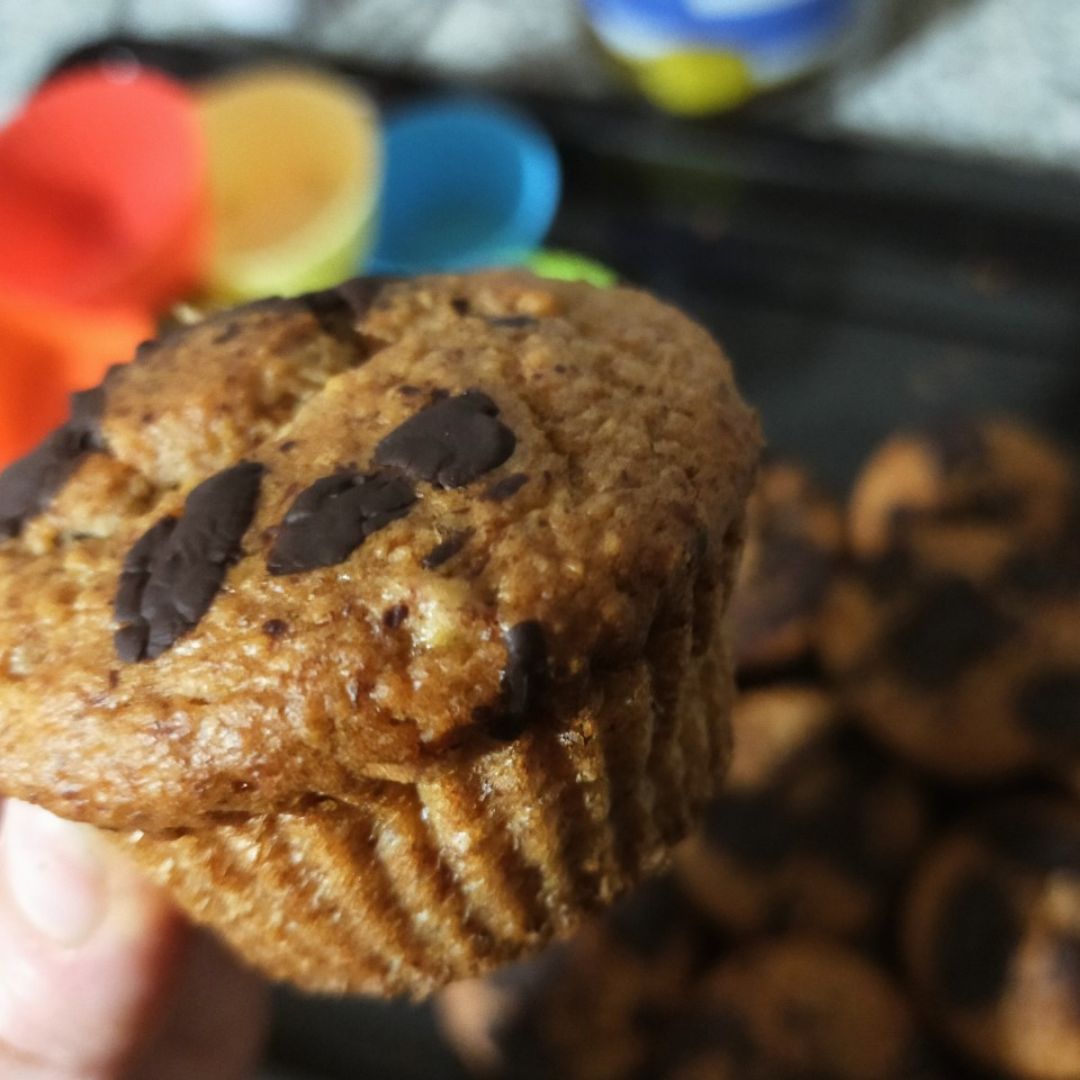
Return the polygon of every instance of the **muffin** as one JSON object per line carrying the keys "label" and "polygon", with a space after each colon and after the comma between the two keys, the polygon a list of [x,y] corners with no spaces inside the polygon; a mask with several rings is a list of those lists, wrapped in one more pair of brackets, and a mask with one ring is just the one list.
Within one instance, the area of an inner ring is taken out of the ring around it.
{"label": "muffin", "polygon": [[820,641],[822,659],[846,704],[873,736],[904,757],[946,779],[965,783],[984,782],[1033,771],[1052,772],[1080,784],[1080,726],[1076,721],[1080,690],[1080,564],[1076,545],[1080,532],[1069,532],[1067,541],[1055,548],[1012,554],[987,579],[941,568],[939,564],[903,553],[851,568],[837,578],[822,612]]}
{"label": "muffin", "polygon": [[719,622],[729,597],[759,445],[756,420],[737,395],[728,363],[703,329],[644,293],[546,282],[511,272],[397,281],[362,279],[304,298],[263,301],[213,316],[144,346],[96,390],[77,397],[70,421],[0,479],[0,791],[107,830],[195,921],[211,925],[263,972],[313,990],[417,994],[534,951],[664,861],[721,779],[728,754],[729,666]]}
{"label": "muffin", "polygon": [[913,883],[905,915],[904,945],[908,967],[927,1014],[973,1059],[1025,1080],[1071,1080],[1080,1074],[1080,810],[1075,802],[1049,799],[998,804],[943,838],[927,858]]}
{"label": "muffin", "polygon": [[808,686],[771,686],[740,695],[733,712],[735,749],[726,788],[706,809],[704,823],[676,852],[676,874],[689,897],[724,931],[739,938],[767,931],[806,931],[866,942],[877,939],[884,927],[899,885],[917,855],[925,835],[928,815],[922,791],[908,772],[840,721],[837,701],[822,689]]}
{"label": "muffin", "polygon": [[840,557],[843,543],[843,524],[839,506],[799,464],[775,459],[765,464],[749,504],[746,547],[731,604],[732,641],[736,668],[739,673],[758,673],[795,664],[814,652],[817,615]]}
{"label": "muffin", "polygon": [[851,948],[815,937],[779,937],[746,947],[721,961],[702,981],[684,1013],[668,1032],[644,1076],[666,1080],[773,1080],[777,1078],[826,1077],[837,1080],[926,1080],[945,1076],[933,1050],[918,1029],[901,992],[885,972]]}
{"label": "muffin", "polygon": [[851,495],[848,517],[852,547],[861,558],[875,559],[898,548],[912,553],[920,562],[936,562],[945,571],[990,574],[1010,555],[1055,543],[1068,519],[1075,485],[1074,464],[1064,450],[1045,437],[1012,420],[1001,418],[962,418],[917,431],[897,433],[880,446],[860,472]]}

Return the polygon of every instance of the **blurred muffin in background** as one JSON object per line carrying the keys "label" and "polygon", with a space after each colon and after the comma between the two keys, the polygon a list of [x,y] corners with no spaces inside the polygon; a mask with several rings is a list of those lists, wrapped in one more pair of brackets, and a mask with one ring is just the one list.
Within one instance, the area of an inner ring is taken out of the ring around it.
{"label": "blurred muffin in background", "polygon": [[900,988],[878,966],[848,947],[821,939],[799,936],[778,938],[750,945],[723,960],[704,978],[679,1021],[667,1031],[645,1075],[666,1080],[774,1080],[778,1078],[827,1077],[831,1080],[911,1080],[945,1076],[928,1043],[920,1034]]}
{"label": "blurred muffin in background", "polygon": [[901,431],[886,440],[866,462],[854,486],[849,505],[849,531],[852,548],[859,558],[873,560],[899,550],[910,554],[918,563],[969,576],[990,576],[1013,553],[1055,545],[1068,521],[1075,479],[1073,465],[1066,451],[1044,436],[1010,419],[969,417],[917,431]]}
{"label": "blurred muffin in background", "polygon": [[927,857],[910,891],[903,928],[904,951],[911,977],[926,1014],[967,1054],[988,1066],[1028,1080],[1071,1080],[1080,1075],[1080,808],[1072,801],[1048,799],[996,804],[944,837]]}
{"label": "blurred muffin in background", "polygon": [[791,462],[774,460],[765,464],[748,508],[747,538],[729,614],[736,669],[741,673],[781,668],[804,659],[813,651],[818,611],[840,558],[843,542],[843,525],[840,507],[803,467]]}
{"label": "blurred muffin in background", "polygon": [[570,1080],[608,1080],[642,1076],[664,1030],[677,1019],[701,970],[718,955],[723,945],[709,924],[692,906],[671,875],[662,875],[646,883],[563,946],[550,950],[538,960],[486,979],[471,980],[448,987],[436,1001],[442,1032],[462,1062],[475,1073],[516,1080],[538,1080],[556,1076]]}
{"label": "blurred muffin in background", "polygon": [[934,564],[933,530],[923,532],[926,551],[919,557],[904,551],[853,567],[838,577],[823,608],[820,653],[842,699],[875,737],[902,756],[948,780],[961,783],[984,782],[1038,770],[1066,773],[1074,782],[1080,774],[1080,576],[1079,533],[1069,533],[1067,541],[1051,549],[1027,548],[1010,555],[986,578]]}
{"label": "blurred muffin in background", "polygon": [[866,941],[880,932],[899,883],[916,857],[927,831],[927,810],[921,790],[904,766],[895,763],[840,720],[838,702],[826,690],[814,686],[774,685],[742,694],[733,713],[735,748],[731,772],[723,793],[709,805],[703,826],[676,851],[676,873],[693,902],[725,931],[737,936],[778,929],[809,930]]}

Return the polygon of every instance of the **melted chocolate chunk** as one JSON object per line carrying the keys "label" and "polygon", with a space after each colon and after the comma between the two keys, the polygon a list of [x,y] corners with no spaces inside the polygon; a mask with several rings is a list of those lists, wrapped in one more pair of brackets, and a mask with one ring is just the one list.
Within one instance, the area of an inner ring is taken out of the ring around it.
{"label": "melted chocolate chunk", "polygon": [[396,604],[386,610],[383,614],[382,622],[385,627],[392,630],[398,628],[405,620],[408,616],[409,612],[409,607],[405,604]]}
{"label": "melted chocolate chunk", "polygon": [[959,882],[945,903],[938,919],[934,940],[935,982],[949,1006],[962,1009],[977,1009],[991,1006],[999,1001],[1007,985],[1012,958],[1021,938],[1021,928],[1008,897],[995,877],[985,872],[974,872]]}
{"label": "melted chocolate chunk", "polygon": [[497,419],[498,407],[486,394],[473,389],[457,396],[443,399],[415,414],[383,438],[375,448],[374,464],[400,469],[414,479],[428,482],[447,489],[465,486],[508,459],[515,449],[516,439],[512,431]]}
{"label": "melted chocolate chunk", "polygon": [[71,395],[70,419],[44,439],[35,449],[0,472],[0,540],[17,536],[27,521],[42,512],[72,474],[83,456],[91,451],[104,449],[100,433],[100,422],[104,409],[104,388],[99,387]]}
{"label": "melted chocolate chunk", "polygon": [[514,495],[527,483],[529,478],[526,473],[515,473],[502,478],[489,486],[482,495],[483,500],[498,502],[504,501]]}
{"label": "melted chocolate chunk", "polygon": [[339,294],[352,311],[354,320],[359,321],[365,317],[387,287],[401,281],[399,277],[391,275],[371,275],[349,279],[333,290]]}
{"label": "melted chocolate chunk", "polygon": [[1071,828],[1058,816],[1050,814],[1035,806],[1021,807],[1008,805],[984,815],[978,826],[979,834],[998,857],[1040,874],[1062,871],[1080,874],[1080,821]]}
{"label": "melted chocolate chunk", "polygon": [[357,349],[360,358],[365,359],[384,344],[362,333],[358,327],[384,288],[395,281],[394,277],[370,276],[351,279],[333,288],[303,295],[297,299],[313,314],[325,333]]}
{"label": "melted chocolate chunk", "polygon": [[477,718],[491,737],[503,741],[511,741],[517,738],[537,715],[543,702],[549,679],[547,647],[542,625],[535,621],[527,621],[517,624],[504,633],[504,640],[507,651],[507,662],[502,674],[499,703],[494,707],[483,707],[477,710]]}
{"label": "melted chocolate chunk", "polygon": [[1049,975],[1049,981],[1052,987],[1058,988],[1071,1006],[1071,1014],[1080,1023],[1080,937],[1068,934],[1057,938],[1054,943]]}
{"label": "melted chocolate chunk", "polygon": [[778,529],[765,532],[762,536],[757,567],[753,577],[754,587],[738,591],[732,601],[732,625],[736,651],[740,658],[750,655],[773,635],[794,622],[812,616],[820,605],[837,562],[835,554],[813,543],[805,537]]}
{"label": "melted chocolate chunk", "polygon": [[796,830],[772,792],[759,794],[730,794],[715,801],[707,810],[703,825],[703,836],[707,843],[747,868],[754,870],[768,870],[774,868],[792,853],[797,844]]}
{"label": "melted chocolate chunk", "polygon": [[282,521],[267,563],[269,573],[279,576],[340,564],[370,535],[405,515],[417,498],[411,485],[401,477],[384,473],[363,474],[355,471],[344,471],[320,478],[297,496]]}
{"label": "melted chocolate chunk", "polygon": [[608,914],[607,923],[616,939],[635,954],[645,959],[657,957],[688,925],[688,918],[693,912],[692,906],[677,883],[669,873],[648,881],[617,903]]}
{"label": "melted chocolate chunk", "polygon": [[462,550],[472,534],[473,530],[467,529],[452,534],[436,546],[421,559],[421,566],[426,569],[435,569],[447,562]]}
{"label": "melted chocolate chunk", "polygon": [[947,475],[963,470],[986,467],[989,457],[989,447],[983,431],[976,422],[969,420],[956,420],[950,423],[942,423],[927,430],[924,436],[942,471]]}
{"label": "melted chocolate chunk", "polygon": [[958,579],[949,579],[939,583],[920,598],[920,602],[899,622],[887,639],[886,646],[903,676],[919,687],[929,690],[941,690],[976,663],[988,658],[1012,636],[1016,625],[985,596],[968,583]]}
{"label": "melted chocolate chunk", "polygon": [[490,326],[498,328],[515,329],[522,329],[531,328],[537,326],[540,321],[534,317],[525,315],[515,315],[513,316],[499,316],[491,317],[486,320]]}
{"label": "melted chocolate chunk", "polygon": [[1027,552],[1015,556],[1006,563],[1003,569],[1003,580],[1005,585],[1019,590],[1024,593],[1059,598],[1068,594],[1075,595],[1080,592],[1080,546],[1074,542],[1067,545],[1065,549],[1056,551],[1050,555]]}
{"label": "melted chocolate chunk", "polygon": [[837,739],[834,745],[843,751],[843,765],[822,785],[820,802],[805,821],[800,836],[800,846],[817,853],[839,871],[846,874],[854,881],[872,885],[884,883],[897,874],[901,868],[890,851],[879,842],[872,825],[879,815],[875,815],[874,801],[888,775],[883,763],[869,748],[845,739]]}
{"label": "melted chocolate chunk", "polygon": [[115,634],[117,653],[127,662],[155,658],[172,646],[179,637],[196,625],[212,604],[228,569],[240,554],[240,543],[253,517],[264,466],[244,461],[207,479],[189,493],[181,518],[165,517],[150,528],[128,553],[123,565],[115,600],[115,615],[124,626]]}
{"label": "melted chocolate chunk", "polygon": [[1017,700],[1017,711],[1023,727],[1050,750],[1057,750],[1072,755],[1080,755],[1080,670],[1062,670],[1044,673],[1022,687]]}
{"label": "melted chocolate chunk", "polygon": [[464,316],[468,314],[470,310],[470,305],[468,300],[463,297],[453,297],[450,302],[452,310],[459,316]]}
{"label": "melted chocolate chunk", "polygon": [[516,624],[505,635],[508,658],[502,677],[505,714],[516,722],[524,723],[534,718],[538,711],[547,688],[548,676],[548,653],[542,625],[536,621],[527,621]]}
{"label": "melted chocolate chunk", "polygon": [[[690,1075],[706,1075],[705,1070],[694,1066],[711,1067],[721,1075],[777,1080],[779,1073],[767,1071],[767,1054],[757,1043],[746,1018],[731,1006],[713,1002],[700,1002],[681,1009],[668,1019],[666,1035],[652,1051],[643,1077],[664,1077],[682,1075],[685,1069]],[[806,1073],[798,1072],[798,1080],[809,1080]]]}
{"label": "melted chocolate chunk", "polygon": [[234,339],[240,334],[241,330],[239,323],[230,319],[217,333],[212,339],[212,344],[217,345],[223,345]]}
{"label": "melted chocolate chunk", "polygon": [[289,628],[288,623],[281,619],[274,618],[265,621],[262,625],[263,632],[268,636],[274,639],[280,638],[288,632]]}

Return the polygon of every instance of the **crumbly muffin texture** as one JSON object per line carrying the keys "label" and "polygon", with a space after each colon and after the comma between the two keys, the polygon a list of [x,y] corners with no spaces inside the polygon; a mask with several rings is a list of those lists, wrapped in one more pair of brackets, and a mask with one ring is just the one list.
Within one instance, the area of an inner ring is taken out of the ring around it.
{"label": "crumbly muffin texture", "polygon": [[[272,973],[325,989],[423,989],[535,945],[586,906],[608,899],[662,857],[718,783],[727,755],[728,660],[716,622],[728,599],[760,442],[755,418],[739,399],[728,364],[705,331],[651,296],[493,273],[406,281],[361,279],[309,297],[254,303],[164,336],[75,402],[70,422],[0,479],[0,792],[115,831],[197,919],[231,927],[234,941]],[[292,924],[321,927],[319,942],[302,961],[287,956]]]}

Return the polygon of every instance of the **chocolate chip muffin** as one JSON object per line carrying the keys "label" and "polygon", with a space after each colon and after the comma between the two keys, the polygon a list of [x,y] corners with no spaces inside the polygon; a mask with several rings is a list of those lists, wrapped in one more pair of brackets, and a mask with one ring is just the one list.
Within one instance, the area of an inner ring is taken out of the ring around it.
{"label": "chocolate chip muffin", "polygon": [[70,421],[0,480],[0,792],[109,830],[196,921],[212,925],[264,972],[314,990],[415,994],[532,951],[661,863],[717,785],[727,758],[730,679],[719,619],[728,601],[759,444],[756,420],[737,395],[728,363],[706,333],[674,310],[639,292],[544,282],[521,273],[356,282],[308,297],[260,302],[214,316],[146,345],[97,390],[77,397]]}
{"label": "chocolate chip muffin", "polygon": [[948,779],[965,782],[984,781],[1035,769],[1063,773],[1072,783],[1080,782],[1080,725],[1077,720],[1080,697],[1080,561],[1074,539],[1055,549],[1025,551],[1009,557],[990,578],[969,577],[920,562],[907,552],[855,567],[838,578],[822,611],[820,652],[842,695],[869,732],[898,753]]}
{"label": "chocolate chip muffin", "polygon": [[993,1068],[1030,1080],[1065,1080],[1080,1076],[1080,811],[1074,802],[1046,800],[997,805],[942,839],[927,858],[912,887],[905,919],[905,947],[909,970],[928,1013],[967,1054]]}
{"label": "chocolate chip muffin", "polygon": [[666,1080],[774,1080],[778,1078],[825,1077],[837,1080],[909,1080],[945,1077],[935,1053],[919,1031],[899,989],[883,970],[847,946],[812,937],[783,937],[748,946],[725,959],[702,982],[684,1013],[668,1032],[645,1075]]}
{"label": "chocolate chip muffin", "polygon": [[1014,421],[1000,418],[966,418],[918,431],[897,433],[884,443],[863,467],[850,498],[849,519],[852,547],[861,557],[875,559],[898,549],[911,553],[919,562],[966,575],[992,576],[1003,561],[1012,555],[1054,544],[1069,518],[1075,483],[1074,464],[1065,451],[1043,436]]}
{"label": "chocolate chip muffin", "polygon": [[840,721],[837,701],[824,690],[809,686],[773,686],[740,695],[733,713],[735,748],[726,789],[707,808],[703,825],[676,852],[676,869],[680,882],[695,904],[726,932],[741,937],[772,930],[804,930],[864,941],[874,940],[884,926],[899,885],[916,857],[926,831],[927,813],[923,796],[913,777]]}
{"label": "chocolate chip muffin", "polygon": [[733,649],[737,671],[743,673],[779,668],[800,661],[814,650],[817,614],[841,555],[844,524],[838,503],[800,466],[793,462],[774,460],[764,466],[749,505],[747,540],[731,606]]}

